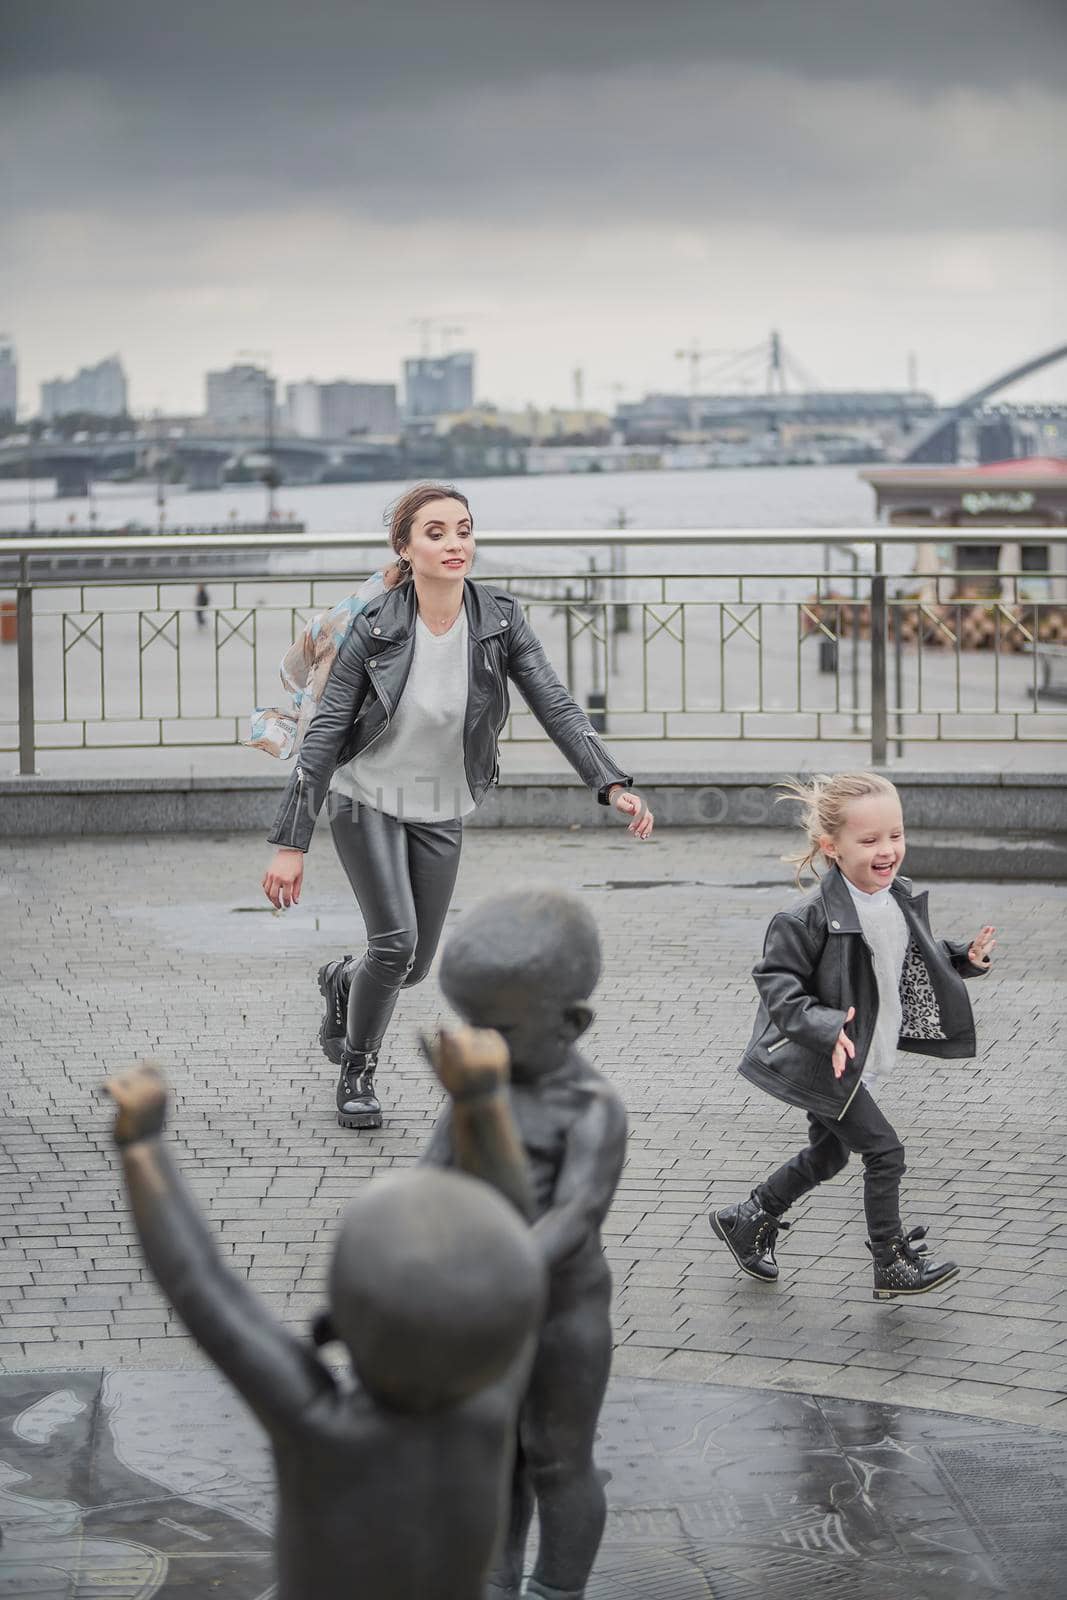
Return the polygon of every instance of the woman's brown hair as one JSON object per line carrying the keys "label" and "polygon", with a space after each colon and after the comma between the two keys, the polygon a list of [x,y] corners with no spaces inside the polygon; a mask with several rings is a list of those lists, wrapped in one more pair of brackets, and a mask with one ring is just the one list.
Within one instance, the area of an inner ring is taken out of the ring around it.
{"label": "woman's brown hair", "polygon": [[466,496],[452,485],[433,482],[424,482],[415,485],[403,494],[386,510],[385,517],[391,546],[398,557],[402,556],[410,540],[412,524],[417,513],[427,504],[437,499],[450,498],[462,504],[470,516],[470,507]]}

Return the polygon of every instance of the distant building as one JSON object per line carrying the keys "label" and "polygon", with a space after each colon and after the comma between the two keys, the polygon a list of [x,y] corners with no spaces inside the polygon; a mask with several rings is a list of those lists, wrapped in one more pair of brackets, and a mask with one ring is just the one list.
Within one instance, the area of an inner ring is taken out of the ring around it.
{"label": "distant building", "polygon": [[0,418],[9,417],[14,418],[17,411],[17,361],[14,343],[8,335],[0,334]]}
{"label": "distant building", "polygon": [[[917,545],[916,571],[924,598],[931,601],[970,597],[1067,601],[1067,459],[1039,457],[968,466],[910,464],[864,470],[858,475],[875,490],[877,519],[890,525],[937,529],[936,541]],[[1000,545],[971,543],[967,531],[987,527],[1018,529],[1018,536]],[[935,576],[944,569],[963,573],[950,597]],[[1002,579],[1002,573],[1023,575]]]}
{"label": "distant building", "polygon": [[246,428],[250,424],[265,428],[269,420],[273,424],[276,401],[276,381],[265,368],[249,364],[236,364],[227,369],[206,373],[206,413],[209,420],[221,427]]}
{"label": "distant building", "polygon": [[435,357],[410,358],[404,361],[405,411],[408,418],[432,417],[446,413],[469,411],[473,405],[475,356],[473,352],[466,351]]}
{"label": "distant building", "polygon": [[606,446],[530,446],[526,452],[526,472],[532,475],[659,470],[663,465],[663,450],[655,446],[624,445]]}
{"label": "distant building", "polygon": [[635,435],[664,427],[719,427],[725,424],[762,424],[781,427],[782,422],[853,424],[932,416],[937,407],[933,397],[922,390],[871,389],[814,389],[805,394],[764,394],[706,395],[654,394],[617,408],[617,420]]}
{"label": "distant building", "polygon": [[322,437],[322,425],[321,386],[315,381],[307,380],[300,382],[287,384],[285,392],[285,422],[288,429],[299,436],[309,438]]}
{"label": "distant building", "polygon": [[397,432],[399,426],[396,385],[387,383],[363,383],[344,380],[322,383],[307,381],[286,385],[286,420],[292,431],[303,437],[341,438],[354,433],[388,434]]}
{"label": "distant building", "polygon": [[[554,408],[540,409],[532,405],[520,411],[503,409],[489,402],[482,402],[463,412],[442,414],[426,424],[425,430],[444,436],[458,429],[470,428],[503,430],[519,439],[548,444],[581,436],[589,443],[606,442],[611,433],[611,419],[606,413],[592,409]],[[603,440],[589,439],[589,435],[603,435]]]}
{"label": "distant building", "polygon": [[660,440],[687,434],[737,443],[777,440],[784,445],[822,447],[835,453],[853,441],[858,448],[880,450],[900,449],[914,430],[932,418],[937,408],[932,396],[922,391],[812,391],[808,392],[692,395],[663,393],[648,395],[639,402],[620,404],[615,419],[629,441]]}
{"label": "distant building", "polygon": [[55,379],[41,384],[41,417],[47,421],[73,413],[84,412],[99,416],[123,416],[127,414],[127,381],[121,362],[116,355],[89,367],[81,368],[72,380]]}

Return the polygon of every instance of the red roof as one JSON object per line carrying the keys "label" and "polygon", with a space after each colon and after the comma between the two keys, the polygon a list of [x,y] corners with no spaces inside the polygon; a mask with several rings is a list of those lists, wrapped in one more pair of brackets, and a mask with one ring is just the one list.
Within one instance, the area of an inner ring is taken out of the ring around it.
{"label": "red roof", "polygon": [[993,476],[1025,473],[1052,476],[1060,476],[1067,475],[1067,458],[1039,457],[1011,459],[989,463],[971,470],[973,473]]}

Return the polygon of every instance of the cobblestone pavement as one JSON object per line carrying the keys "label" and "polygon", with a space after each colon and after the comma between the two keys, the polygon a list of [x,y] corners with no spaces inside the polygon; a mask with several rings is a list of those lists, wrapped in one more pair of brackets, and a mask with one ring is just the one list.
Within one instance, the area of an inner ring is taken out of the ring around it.
{"label": "cobblestone pavement", "polygon": [[[804,1117],[744,1084],[733,1069],[751,1022],[754,992],[749,973],[769,914],[790,897],[781,834],[670,830],[643,847],[608,831],[475,833],[468,838],[453,914],[505,882],[549,882],[585,893],[603,929],[606,967],[588,1052],[620,1086],[632,1117],[628,1167],[606,1233],[616,1284],[617,1376],[773,1388],[916,1405],[1067,1430],[1067,1178],[1064,1163],[1067,988],[1061,956],[1067,887],[938,883],[931,894],[935,929],[962,936],[993,920],[1001,938],[993,975],[972,985],[982,1054],[976,1062],[907,1061],[883,1101],[906,1142],[905,1221],[923,1221],[964,1270],[947,1292],[903,1305],[872,1302],[858,1172],[851,1170],[796,1207],[777,1288],[743,1279],[707,1226],[707,1207],[737,1199],[800,1144]],[[358,1182],[415,1158],[439,1100],[414,1049],[415,1027],[433,1025],[446,1010],[433,979],[404,997],[385,1062],[386,1127],[372,1136],[341,1131],[334,1120],[332,1074],[318,1052],[316,966],[332,953],[359,948],[360,922],[324,831],[311,852],[303,906],[281,917],[264,906],[258,884],[268,853],[259,836],[23,842],[0,849],[3,1023],[0,1362],[7,1370],[115,1366],[177,1368],[200,1359],[144,1271],[125,1211],[98,1086],[106,1071],[147,1053],[163,1062],[177,1094],[170,1136],[227,1258],[284,1321],[305,1325],[319,1306],[335,1216]]]}

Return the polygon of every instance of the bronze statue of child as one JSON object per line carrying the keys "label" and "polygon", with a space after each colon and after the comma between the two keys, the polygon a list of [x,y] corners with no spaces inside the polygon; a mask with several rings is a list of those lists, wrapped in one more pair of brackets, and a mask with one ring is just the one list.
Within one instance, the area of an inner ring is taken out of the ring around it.
{"label": "bronze statue of child", "polygon": [[544,1258],[522,1215],[530,1212],[529,1174],[507,1111],[506,1054],[498,1038],[465,1031],[442,1037],[434,1051],[441,1080],[458,1096],[458,1122],[466,1130],[472,1175],[421,1170],[373,1180],[362,1189],[343,1214],[329,1277],[329,1315],[316,1326],[315,1343],[342,1340],[351,1358],[353,1382],[341,1382],[314,1347],[275,1322],[250,1288],[224,1265],[210,1230],[161,1139],[168,1090],[160,1073],[146,1063],[114,1076],[106,1086],[118,1105],[114,1129],[136,1225],[150,1268],[193,1336],[244,1398],[270,1437],[280,1493],[275,1535],[279,1600],[482,1600],[499,1528],[507,1516],[517,1415],[545,1302]]}
{"label": "bronze statue of child", "polygon": [[[505,1600],[520,1594],[524,1551],[534,1504],[539,1518],[539,1553],[525,1593],[554,1600],[576,1600],[584,1594],[603,1531],[606,1506],[593,1455],[597,1422],[608,1378],[612,1351],[610,1315],[611,1280],[599,1233],[623,1169],[627,1121],[620,1097],[575,1047],[594,1017],[588,1001],[600,974],[600,948],[596,925],[586,908],[571,896],[525,889],[485,901],[464,917],[450,937],[440,967],[440,983],[451,1005],[475,1028],[497,1030],[508,1044],[511,1066],[510,1107],[532,1171],[534,1203],[533,1235],[549,1271],[548,1304],[527,1391],[522,1404],[511,1513],[502,1554],[487,1591],[490,1600]],[[427,1165],[471,1167],[478,1133],[469,1126],[468,1108],[461,1102],[445,1107],[422,1159]]]}

